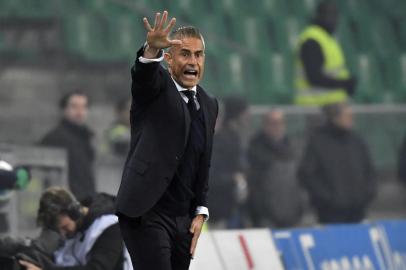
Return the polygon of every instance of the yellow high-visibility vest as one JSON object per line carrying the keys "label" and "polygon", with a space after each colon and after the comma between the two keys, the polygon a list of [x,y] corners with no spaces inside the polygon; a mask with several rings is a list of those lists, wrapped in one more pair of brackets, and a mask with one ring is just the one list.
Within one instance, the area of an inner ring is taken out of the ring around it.
{"label": "yellow high-visibility vest", "polygon": [[345,59],[341,47],[334,37],[329,34],[326,30],[319,26],[315,25],[311,25],[303,31],[299,38],[299,49],[296,55],[296,61],[295,65],[296,70],[295,85],[296,91],[295,104],[300,105],[312,105],[321,106],[335,103],[344,102],[348,99],[347,92],[343,89],[327,89],[311,85],[306,76],[303,63],[300,57],[300,48],[307,40],[311,39],[316,41],[320,45],[322,53],[324,57],[323,72],[331,78],[340,79],[348,79],[350,75],[345,63]]}

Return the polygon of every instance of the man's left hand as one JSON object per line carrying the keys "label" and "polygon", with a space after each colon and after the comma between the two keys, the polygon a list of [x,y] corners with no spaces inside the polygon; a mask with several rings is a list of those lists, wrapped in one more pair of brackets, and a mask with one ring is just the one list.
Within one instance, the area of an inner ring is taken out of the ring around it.
{"label": "man's left hand", "polygon": [[29,262],[23,260],[19,260],[20,265],[24,266],[26,270],[42,270],[42,269],[35,265]]}
{"label": "man's left hand", "polygon": [[193,259],[194,257],[194,256],[198,240],[200,236],[204,221],[205,216],[203,215],[197,215],[192,221],[192,223],[190,229],[190,233],[194,234],[193,235],[193,236],[190,249],[190,253]]}

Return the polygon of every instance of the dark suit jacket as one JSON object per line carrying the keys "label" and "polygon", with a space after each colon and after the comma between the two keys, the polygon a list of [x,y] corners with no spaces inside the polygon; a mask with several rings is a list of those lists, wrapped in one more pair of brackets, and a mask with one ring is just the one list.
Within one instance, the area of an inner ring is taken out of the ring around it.
{"label": "dark suit jacket", "polygon": [[[187,106],[177,89],[168,71],[158,63],[141,64],[138,59],[143,53],[143,48],[138,52],[136,62],[131,71],[132,79],[132,102],[130,118],[131,122],[131,141],[130,150],[125,164],[120,187],[117,197],[117,212],[130,217],[140,216],[153,207],[163,194],[172,180],[177,169],[186,146],[191,120]],[[195,198],[193,202],[195,206],[207,206],[208,180],[215,123],[218,112],[218,105],[216,99],[208,95],[199,85],[196,92],[204,115],[206,130],[206,147],[198,168],[198,176],[194,183]]]}

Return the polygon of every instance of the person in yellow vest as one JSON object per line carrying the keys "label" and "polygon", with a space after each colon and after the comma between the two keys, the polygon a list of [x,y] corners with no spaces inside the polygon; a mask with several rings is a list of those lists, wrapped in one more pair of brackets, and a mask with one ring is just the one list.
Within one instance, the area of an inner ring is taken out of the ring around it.
{"label": "person in yellow vest", "polygon": [[337,26],[339,15],[337,7],[335,3],[330,1],[323,1],[318,5],[314,21],[300,34],[295,66],[296,71],[295,84],[296,91],[295,104],[299,105],[318,106],[322,106],[337,103],[346,102],[349,96],[353,95],[355,91],[356,81],[355,77],[351,75],[346,65],[344,55],[340,45],[333,35]]}

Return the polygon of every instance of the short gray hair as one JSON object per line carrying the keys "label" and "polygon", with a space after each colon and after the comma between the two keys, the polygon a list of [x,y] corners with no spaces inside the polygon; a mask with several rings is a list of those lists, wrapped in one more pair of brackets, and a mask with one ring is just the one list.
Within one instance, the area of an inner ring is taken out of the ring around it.
{"label": "short gray hair", "polygon": [[171,40],[174,39],[192,38],[196,38],[201,40],[203,45],[204,50],[205,48],[205,42],[203,36],[198,28],[193,26],[182,26],[171,32],[170,36],[169,36]]}

